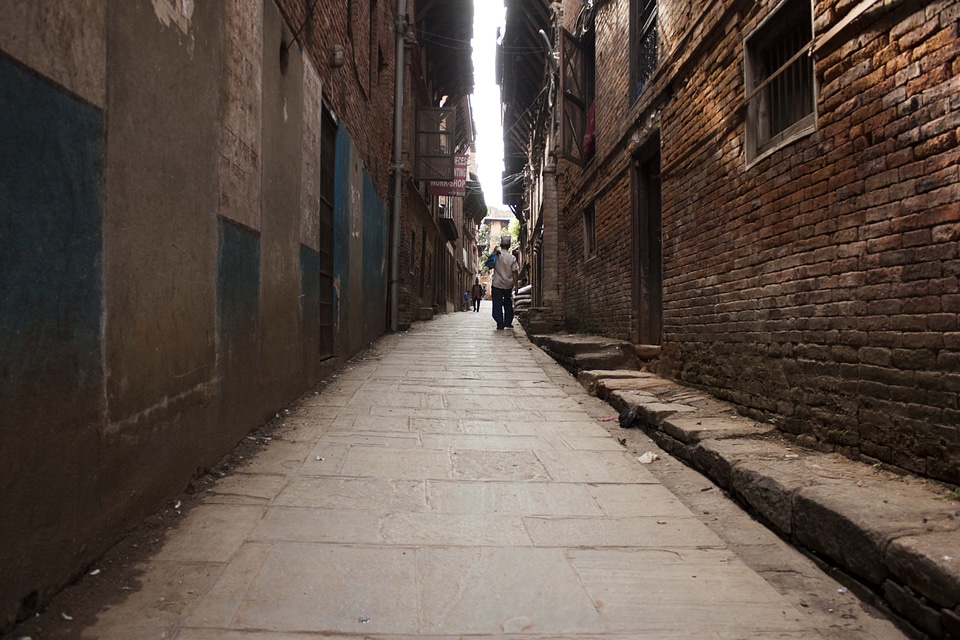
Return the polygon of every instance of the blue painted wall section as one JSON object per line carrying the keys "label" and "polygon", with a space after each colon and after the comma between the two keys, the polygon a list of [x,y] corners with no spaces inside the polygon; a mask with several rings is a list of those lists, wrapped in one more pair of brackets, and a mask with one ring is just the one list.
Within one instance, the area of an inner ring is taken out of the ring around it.
{"label": "blue painted wall section", "polygon": [[344,293],[350,274],[350,254],[349,250],[350,228],[349,166],[351,147],[351,140],[344,127],[340,126],[337,131],[334,179],[334,199],[333,203],[334,221],[334,316],[336,320],[335,335],[335,353],[342,356],[345,349],[342,338],[348,325],[342,314],[341,300],[345,298]]}
{"label": "blue painted wall section", "polygon": [[221,356],[238,355],[240,345],[251,345],[255,343],[259,315],[260,275],[260,241],[258,232],[220,217],[219,222],[219,237],[217,285],[217,322]]}
{"label": "blue painted wall section", "polygon": [[377,193],[369,174],[364,170],[363,183],[363,292],[362,290],[364,316],[363,321],[365,342],[372,342],[386,331],[386,310],[387,280],[386,267],[387,245],[387,230],[386,207]]}
{"label": "blue painted wall section", "polygon": [[370,174],[365,167],[352,165],[356,160],[349,134],[342,126],[337,132],[336,147],[334,210],[334,275],[336,284],[337,354],[348,357],[382,335],[386,329],[387,261],[387,208],[376,190]]}
{"label": "blue painted wall section", "polygon": [[102,306],[102,224],[103,120],[100,112],[51,86],[7,60],[0,57],[0,179],[0,397],[5,402],[19,395],[25,386],[57,381],[59,389],[50,391],[60,403],[78,400],[102,386],[101,326]]}
{"label": "blue painted wall section", "polygon": [[91,510],[99,503],[100,488],[95,465],[101,454],[99,432],[104,419],[103,314],[103,172],[104,123],[101,112],[0,56],[0,417],[0,440],[6,453],[0,466],[0,484],[6,497],[31,496],[0,516],[0,539],[9,543],[0,548],[0,591],[8,608],[10,593],[28,602],[38,594],[35,576],[56,575],[64,559],[76,557],[70,540],[50,532],[64,531],[85,541],[98,515]]}
{"label": "blue painted wall section", "polygon": [[258,410],[259,378],[255,372],[260,370],[259,362],[260,268],[260,236],[258,232],[226,219],[218,218],[217,285],[217,307],[218,357],[222,391],[220,395],[221,416],[230,424],[243,424],[250,414]]}
{"label": "blue painted wall section", "polygon": [[315,359],[319,348],[320,299],[319,295],[320,285],[320,258],[319,253],[308,247],[300,244],[301,291],[301,314],[304,340],[305,360],[307,364],[311,363],[311,358]]}

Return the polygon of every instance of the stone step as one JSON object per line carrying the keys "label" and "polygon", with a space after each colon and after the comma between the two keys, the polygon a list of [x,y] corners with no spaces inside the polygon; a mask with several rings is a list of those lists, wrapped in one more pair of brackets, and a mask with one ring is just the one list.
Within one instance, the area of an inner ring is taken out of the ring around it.
{"label": "stone step", "polygon": [[597,336],[569,334],[550,334],[548,335],[531,335],[531,340],[566,368],[574,373],[588,369],[613,369],[636,370],[640,368],[632,345],[628,342]]}

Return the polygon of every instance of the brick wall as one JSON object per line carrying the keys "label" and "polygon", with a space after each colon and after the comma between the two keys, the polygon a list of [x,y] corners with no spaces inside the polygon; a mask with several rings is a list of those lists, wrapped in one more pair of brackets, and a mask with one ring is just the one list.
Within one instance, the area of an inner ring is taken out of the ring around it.
{"label": "brick wall", "polygon": [[[276,0],[292,31],[299,29],[312,5],[316,5],[315,13],[303,28],[298,39],[316,67],[322,82],[324,98],[348,131],[381,198],[386,201],[390,184],[390,161],[392,154],[394,72],[394,4],[385,0],[374,2],[352,2],[357,13],[352,18],[353,25],[348,29],[347,2],[328,3],[299,0]],[[346,63],[338,67],[331,65],[333,46],[343,46]],[[379,55],[372,61],[374,49]]]}
{"label": "brick wall", "polygon": [[[634,266],[632,226],[630,156],[624,145],[624,125],[631,113],[629,61],[630,46],[628,38],[630,25],[629,2],[606,3],[596,12],[596,158],[583,168],[562,159],[558,161],[560,261],[564,316],[567,328],[574,331],[602,334],[623,339],[630,339],[635,329],[631,288]],[[595,207],[596,251],[594,258],[584,256],[583,210],[592,203]],[[569,0],[564,3],[564,27],[570,30],[574,29],[580,4]]]}
{"label": "brick wall", "polygon": [[428,208],[422,196],[412,189],[407,189],[404,195],[400,252],[400,263],[399,284],[400,306],[399,320],[401,324],[408,324],[419,319],[420,309],[434,306],[438,298],[437,279],[440,256],[436,255],[440,236],[435,217]]}
{"label": "brick wall", "polygon": [[[818,50],[814,62],[817,90],[817,130],[748,167],[745,156],[743,39],[767,16],[768,6],[717,1],[695,16],[683,9],[661,12],[663,64],[637,103],[623,97],[625,39],[621,3],[604,4],[598,15],[597,167],[588,170],[560,161],[561,225],[565,304],[570,328],[627,338],[635,321],[631,299],[630,154],[634,139],[651,118],[659,121],[661,139],[664,291],[662,373],[709,390],[812,445],[956,483],[960,481],[960,331],[958,325],[960,260],[956,242],[960,235],[960,82],[958,4],[954,1],[915,6],[904,2],[872,9]],[[583,261],[581,209],[594,197],[597,209],[597,258]],[[855,3],[816,2],[816,35],[826,34]]]}

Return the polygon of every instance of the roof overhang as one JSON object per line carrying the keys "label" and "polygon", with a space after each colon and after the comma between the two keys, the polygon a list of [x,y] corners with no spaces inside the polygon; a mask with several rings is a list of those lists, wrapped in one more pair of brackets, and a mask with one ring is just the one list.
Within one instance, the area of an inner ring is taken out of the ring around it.
{"label": "roof overhang", "polygon": [[[536,115],[531,108],[541,93],[547,79],[547,70],[549,51],[539,31],[543,30],[549,36],[551,29],[550,0],[505,0],[506,14],[505,31],[497,51],[497,81],[501,88],[501,94],[504,146],[504,178],[521,173],[526,164],[530,130]],[[508,180],[503,192],[503,203],[518,204],[523,196],[523,181]]]}
{"label": "roof overhang", "polygon": [[466,183],[466,194],[464,200],[464,213],[478,225],[482,223],[483,219],[487,216],[487,208],[483,192],[475,174],[470,174],[470,178]]}
{"label": "roof overhang", "polygon": [[455,99],[474,93],[474,72],[472,58],[473,16],[473,0],[425,0],[416,4],[416,36],[420,47],[426,51],[429,72],[437,97],[448,96]]}

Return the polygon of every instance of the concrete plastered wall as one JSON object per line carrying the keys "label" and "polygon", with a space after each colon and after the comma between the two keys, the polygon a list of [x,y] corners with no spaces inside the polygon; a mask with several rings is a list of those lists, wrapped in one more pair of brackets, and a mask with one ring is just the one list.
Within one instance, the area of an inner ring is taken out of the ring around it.
{"label": "concrete plastered wall", "polygon": [[[111,52],[107,59],[109,128],[106,150],[106,202],[104,234],[106,433],[112,446],[122,447],[107,458],[113,466],[105,487],[127,484],[134,478],[139,487],[123,494],[133,502],[155,499],[165,490],[136,470],[145,468],[148,442],[168,441],[186,449],[191,431],[202,423],[204,416],[199,408],[213,400],[217,392],[215,328],[215,279],[217,188],[217,146],[222,9],[195,4],[193,12],[174,21],[148,3],[113,3],[108,10],[107,36]],[[169,429],[183,430],[176,437]]]}
{"label": "concrete plastered wall", "polygon": [[[385,182],[354,149],[342,120],[336,150],[320,149],[321,81],[317,66],[291,42],[293,32],[273,0],[230,0],[220,3],[175,3],[164,0],[115,0],[104,3],[48,0],[40,3],[0,2],[0,138],[14,153],[0,154],[0,407],[4,447],[0,451],[0,480],[8,505],[0,529],[0,626],[30,613],[147,514],[166,501],[277,410],[385,330],[386,207],[375,185]],[[343,181],[337,185],[338,329],[344,328],[333,358],[320,360],[317,344],[319,157],[332,151]]]}
{"label": "concrete plastered wall", "polygon": [[[264,0],[224,0],[224,46],[222,83],[223,99],[221,110],[219,161],[219,215],[252,229],[260,230],[260,194],[262,186],[262,107],[261,100],[265,59],[263,55]],[[277,63],[275,54],[271,61]]]}
{"label": "concrete plastered wall", "polygon": [[101,0],[77,0],[70,2],[59,0],[44,0],[35,2],[3,1],[0,6],[0,50],[89,103],[102,107],[105,101],[106,87],[106,3]]}
{"label": "concrete plastered wall", "polygon": [[19,61],[0,55],[0,209],[0,440],[0,482],[6,503],[0,526],[0,622],[10,621],[22,602],[38,603],[47,589],[63,580],[63,564],[76,571],[89,551],[76,544],[74,536],[94,538],[91,547],[103,543],[95,539],[104,522],[100,507],[100,481],[95,466],[103,456],[100,436],[105,408],[103,341],[103,244],[104,206],[103,177],[104,117],[102,109],[74,96],[53,79],[36,75]]}
{"label": "concrete plastered wall", "polygon": [[261,228],[261,355],[263,384],[273,403],[286,403],[299,392],[299,371],[290,372],[291,364],[300,362],[299,336],[300,328],[300,267],[299,263],[300,221],[301,138],[303,105],[303,62],[298,47],[290,45],[293,36],[272,0],[264,2],[263,45],[263,178]]}

